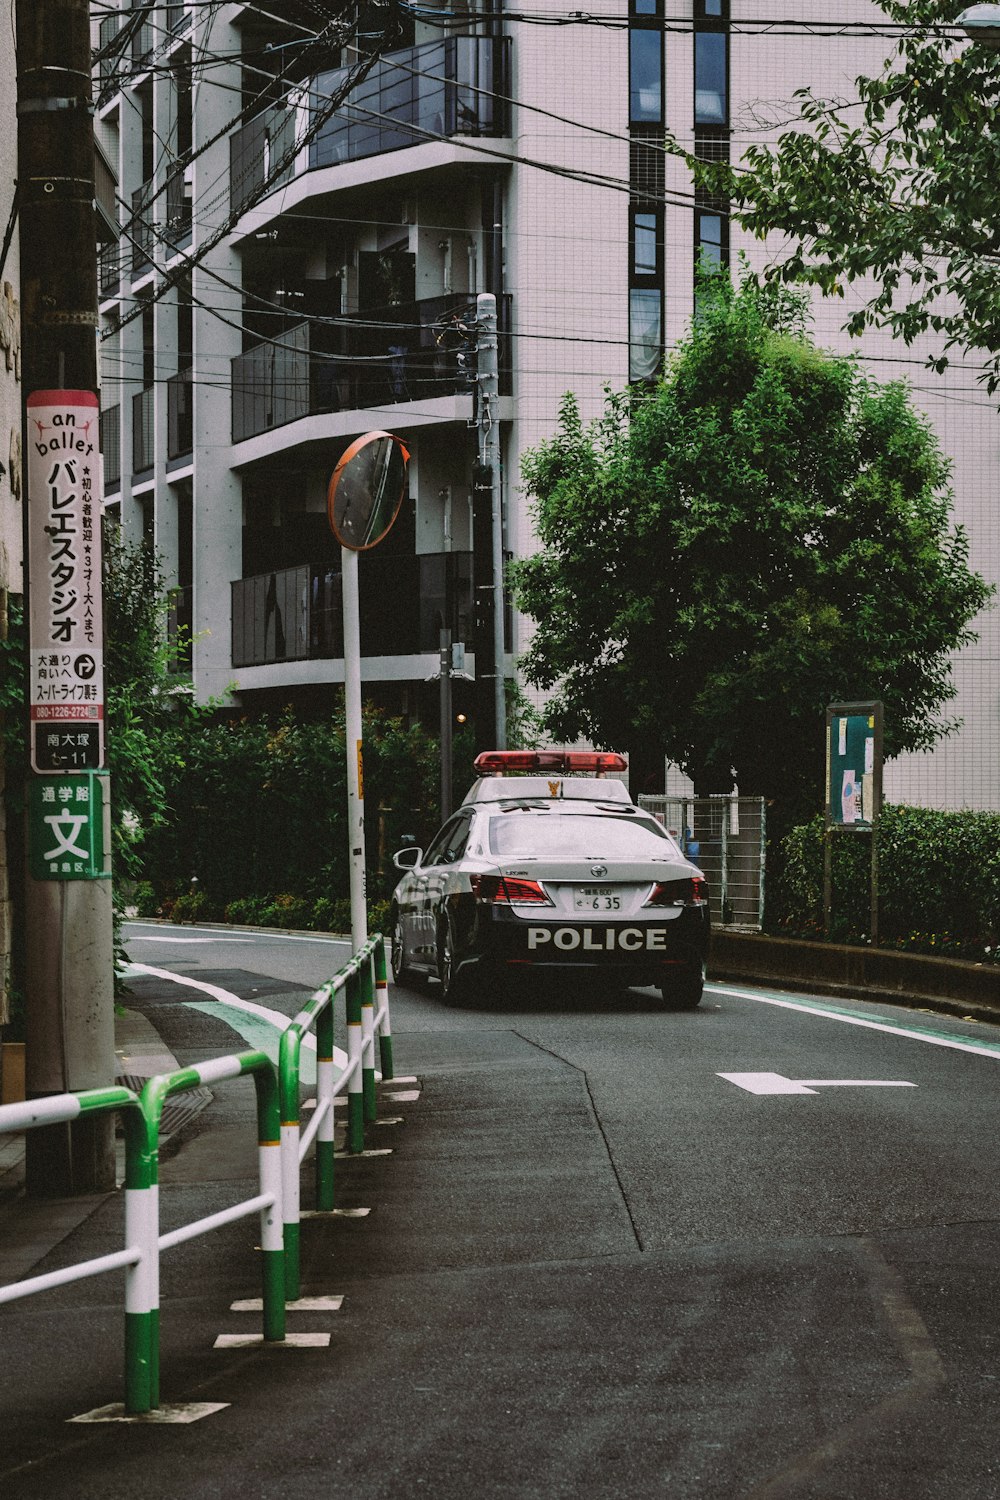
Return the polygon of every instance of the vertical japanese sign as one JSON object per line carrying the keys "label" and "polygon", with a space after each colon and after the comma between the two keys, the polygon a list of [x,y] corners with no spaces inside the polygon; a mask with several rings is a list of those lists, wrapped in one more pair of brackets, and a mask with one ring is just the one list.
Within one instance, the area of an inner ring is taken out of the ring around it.
{"label": "vertical japanese sign", "polygon": [[87,391],[38,391],[27,397],[27,469],[29,517],[28,534],[31,585],[29,635],[29,685],[31,764],[36,773],[60,774],[100,768],[105,764],[104,731],[103,626],[101,515],[98,482],[98,398]]}

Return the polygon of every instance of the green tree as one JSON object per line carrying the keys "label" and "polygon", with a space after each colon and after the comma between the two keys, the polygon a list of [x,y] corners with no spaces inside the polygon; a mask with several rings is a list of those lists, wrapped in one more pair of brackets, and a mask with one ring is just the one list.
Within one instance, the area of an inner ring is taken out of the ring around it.
{"label": "green tree", "polygon": [[108,728],[108,764],[111,778],[113,861],[117,915],[123,901],[123,885],[140,874],[142,839],[168,816],[165,781],[177,759],[176,743],[180,724],[189,733],[209,710],[195,706],[189,681],[174,672],[174,658],[184,643],[167,637],[168,593],[158,560],[149,544],[129,545],[115,526],[107,526],[104,538],[105,682]]}
{"label": "green tree", "polygon": [[[339,705],[325,721],[301,721],[290,708],[275,720],[229,715],[166,729],[166,738],[173,755],[164,775],[169,814],[151,830],[140,849],[143,876],[162,900],[188,891],[195,876],[199,891],[218,916],[232,900],[287,892],[312,902],[320,898],[346,898],[349,893],[349,850],[347,834],[347,763],[344,713]],[[439,748],[419,726],[409,726],[376,708],[364,708],[364,763],[369,897],[386,897],[398,878],[390,857],[408,832],[425,843],[438,824]]]}
{"label": "green tree", "polygon": [[704,286],[698,318],[656,387],[644,395],[608,393],[604,415],[584,426],[573,397],[564,399],[558,433],[527,455],[522,474],[534,504],[540,551],[511,568],[517,603],[537,624],[522,665],[529,681],[550,694],[544,724],[553,735],[631,751],[647,763],[665,754],[692,776],[700,793],[740,789],[784,801],[786,816],[814,809],[822,784],[823,707],[833,700],[879,698],[886,704],[886,753],[928,748],[955,726],[939,713],[954,693],[948,666],[951,651],[975,638],[968,625],[992,591],[967,565],[966,535],[950,526],[946,460],[900,384],[876,386],[848,359],[830,357],[807,342],[803,327],[804,294],[715,278]]}
{"label": "green tree", "polygon": [[[118,936],[131,882],[141,873],[141,840],[168,817],[165,783],[175,759],[178,725],[195,725],[206,711],[195,707],[187,683],[174,672],[171,658],[179,643],[166,641],[167,593],[159,565],[149,545],[129,546],[111,525],[104,535],[105,690],[107,725],[107,758],[111,781],[113,887],[116,959],[123,957]],[[20,837],[28,762],[25,698],[25,630],[21,597],[11,597],[8,636],[0,642],[0,709],[3,715],[8,841],[14,901],[18,903],[24,855]],[[14,983],[18,984],[23,955],[18,947],[13,957]]]}
{"label": "green tree", "polygon": [[734,218],[760,238],[771,231],[790,237],[770,275],[815,284],[827,294],[844,294],[844,286],[867,276],[875,279],[862,289],[863,304],[845,324],[856,335],[869,326],[884,326],[908,343],[927,330],[942,337],[933,365],[943,370],[951,347],[988,354],[983,378],[991,392],[1000,385],[1000,273],[996,184],[1000,181],[1000,135],[995,122],[1000,91],[1000,53],[959,39],[955,26],[956,7],[941,0],[884,0],[882,10],[908,28],[879,76],[856,79],[857,99],[830,101],[807,89],[798,92],[803,127],[784,131],[774,145],[752,145],[736,167],[690,163],[700,184],[731,196]]}

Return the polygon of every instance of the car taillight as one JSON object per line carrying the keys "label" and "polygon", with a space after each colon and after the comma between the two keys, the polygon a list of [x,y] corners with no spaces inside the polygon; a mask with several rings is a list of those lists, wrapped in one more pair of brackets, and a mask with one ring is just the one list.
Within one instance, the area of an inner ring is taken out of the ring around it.
{"label": "car taillight", "polygon": [[646,902],[645,906],[700,906],[708,903],[708,882],[702,877],[693,877],[656,883]]}
{"label": "car taillight", "polygon": [[474,875],[470,877],[473,894],[477,900],[493,903],[542,904],[549,905],[553,904],[539,882],[527,879],[492,875]]}

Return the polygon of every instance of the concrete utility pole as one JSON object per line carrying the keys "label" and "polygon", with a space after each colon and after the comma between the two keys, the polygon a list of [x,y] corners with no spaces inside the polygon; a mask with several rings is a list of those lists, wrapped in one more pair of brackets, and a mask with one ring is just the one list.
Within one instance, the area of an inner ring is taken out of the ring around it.
{"label": "concrete utility pole", "polygon": [[[504,669],[503,547],[499,405],[499,371],[496,297],[491,293],[482,293],[477,296],[479,429],[479,456],[474,479],[473,525],[477,613],[484,622],[492,612],[492,638],[489,662],[480,661],[483,643],[478,633],[476,673],[478,681],[492,680],[494,740],[492,745],[480,747],[506,749],[506,723]],[[489,554],[489,580],[478,571],[487,554],[484,532],[487,513],[490,521]],[[486,709],[484,691],[477,694],[477,701]],[[488,587],[491,597],[488,604],[483,596]],[[489,511],[484,503],[489,496]]]}
{"label": "concrete utility pole", "polygon": [[[114,1073],[113,945],[111,883],[107,877],[108,791],[104,762],[102,577],[97,406],[97,295],[90,25],[87,0],[16,0],[17,51],[18,179],[22,281],[23,387],[32,421],[26,421],[26,592],[31,629],[29,640],[31,772],[29,787],[29,866],[26,875],[27,1090],[30,1097],[109,1085]],[[105,1191],[114,1187],[113,1116],[104,1114],[27,1132],[26,1187],[34,1197]]]}

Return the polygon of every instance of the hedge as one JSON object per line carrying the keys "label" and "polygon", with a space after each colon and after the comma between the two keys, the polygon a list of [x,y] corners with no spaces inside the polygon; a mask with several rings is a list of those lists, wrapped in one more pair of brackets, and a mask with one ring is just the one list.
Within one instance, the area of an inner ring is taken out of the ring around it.
{"label": "hedge", "polygon": [[[225,920],[329,929],[343,924],[337,906],[349,899],[345,734],[342,714],[324,722],[298,722],[289,712],[276,722],[232,716],[181,729],[173,758],[165,756],[169,815],[159,826],[142,830],[140,878],[132,898],[140,915],[163,914],[181,920]],[[386,899],[399,877],[391,856],[409,834],[425,845],[437,826],[440,771],[437,743],[418,728],[373,711],[365,715],[364,738],[367,891],[370,905]]]}
{"label": "hedge", "polygon": [[[1000,930],[1000,814],[971,811],[951,812],[886,804],[878,824],[879,944],[953,956],[995,959]],[[820,816],[792,830],[780,844],[778,869],[768,894],[767,929],[787,935],[822,937],[824,819]],[[871,845],[868,837],[836,833],[833,839],[833,915],[830,937],[837,941],[868,941]]]}

